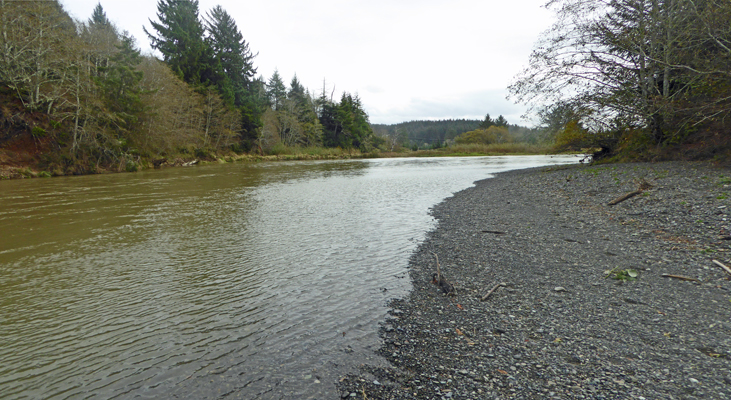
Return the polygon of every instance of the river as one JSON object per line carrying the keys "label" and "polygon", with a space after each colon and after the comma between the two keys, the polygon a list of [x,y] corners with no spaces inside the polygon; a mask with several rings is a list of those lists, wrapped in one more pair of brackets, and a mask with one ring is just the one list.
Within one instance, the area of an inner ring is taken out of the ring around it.
{"label": "river", "polygon": [[335,398],[336,378],[364,363],[381,364],[374,352],[379,346],[378,325],[385,319],[388,299],[404,296],[411,288],[407,270],[410,254],[436,223],[428,209],[447,197],[498,171],[579,161],[573,156],[507,156],[501,157],[384,159],[373,160],[228,164],[116,174],[0,182],[0,392],[5,399],[220,398]]}

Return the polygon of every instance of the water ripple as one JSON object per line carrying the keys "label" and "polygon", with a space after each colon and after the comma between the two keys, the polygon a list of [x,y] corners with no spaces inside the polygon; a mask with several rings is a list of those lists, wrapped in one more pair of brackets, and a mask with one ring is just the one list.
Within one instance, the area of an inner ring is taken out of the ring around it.
{"label": "water ripple", "polygon": [[[427,210],[442,199],[497,170],[508,168],[504,158],[495,158],[349,161],[215,166],[117,175],[0,183],[0,233],[0,338],[0,393],[8,399],[35,398],[61,399],[72,398],[281,398],[332,397],[332,384],[315,384],[315,376],[332,383],[340,373],[373,356],[378,344],[376,332],[388,298],[403,296],[410,288],[405,278],[408,259],[415,246],[435,224]],[[511,166],[526,166],[552,162],[547,158],[513,158]]]}

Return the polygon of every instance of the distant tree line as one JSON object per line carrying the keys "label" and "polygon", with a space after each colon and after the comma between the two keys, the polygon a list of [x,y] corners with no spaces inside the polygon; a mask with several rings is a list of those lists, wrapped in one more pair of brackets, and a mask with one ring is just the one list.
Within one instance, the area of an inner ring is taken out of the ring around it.
{"label": "distant tree line", "polygon": [[26,2],[0,0],[0,144],[27,139],[44,154],[44,163],[77,172],[91,172],[101,169],[136,169],[140,162],[177,156],[203,157],[223,151],[269,151],[275,146],[327,146],[368,150],[381,143],[373,133],[359,97],[345,92],[337,103],[323,93],[315,99],[294,77],[288,89],[276,72],[268,82],[259,76],[253,62],[255,57],[231,16],[219,5],[200,17],[197,0],[158,0],[156,17],[145,30],[153,48],[162,55],[162,60],[141,54],[133,37],[110,22],[100,3],[87,21],[74,21],[57,0]]}
{"label": "distant tree line", "polygon": [[731,2],[727,0],[549,0],[546,5],[556,11],[557,22],[536,45],[530,59],[530,65],[509,88],[514,99],[531,105],[546,127],[557,135],[558,144],[566,148],[592,146],[601,148],[600,156],[619,154],[635,157],[668,158],[723,158],[731,155],[731,136],[729,126],[731,119]]}
{"label": "distant tree line", "polygon": [[487,145],[496,143],[517,142],[531,144],[544,144],[549,139],[544,128],[532,128],[511,124],[501,115],[494,119],[487,113],[484,120],[453,119],[432,121],[426,120],[405,122],[391,125],[377,124],[372,124],[374,134],[383,138],[388,148],[395,151],[400,148],[423,149],[433,149],[455,144],[461,144],[478,143]]}

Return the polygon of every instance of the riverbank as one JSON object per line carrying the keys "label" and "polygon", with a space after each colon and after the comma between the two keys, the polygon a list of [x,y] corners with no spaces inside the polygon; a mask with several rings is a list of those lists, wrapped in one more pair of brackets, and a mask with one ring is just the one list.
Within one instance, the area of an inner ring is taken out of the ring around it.
{"label": "riverbank", "polygon": [[[713,263],[713,259],[731,265],[731,170],[700,163],[671,163],[560,167],[508,172],[477,183],[476,187],[458,193],[432,209],[440,224],[411,257],[410,272],[414,287],[408,297],[391,302],[391,316],[379,331],[384,343],[379,351],[389,362],[390,368],[363,366],[361,375],[344,376],[337,385],[343,398],[394,399],[484,398],[709,399],[731,398],[731,276]],[[432,252],[438,254],[442,272],[457,288],[456,297],[444,296],[430,281],[436,265]],[[646,190],[611,207],[608,203],[641,186]],[[507,283],[482,302],[481,298],[499,283]],[[693,280],[664,277],[665,273]]]}
{"label": "riverbank", "polygon": [[427,157],[501,156],[508,155],[538,155],[549,154],[553,149],[549,146],[530,145],[523,143],[511,143],[487,145],[460,145],[430,150],[374,151],[365,153],[355,149],[312,147],[279,147],[277,152],[270,154],[229,153],[217,154],[204,152],[184,154],[154,159],[137,158],[119,162],[112,166],[105,166],[79,163],[66,166],[50,165],[42,166],[42,153],[35,145],[26,143],[24,148],[3,149],[0,145],[0,180],[38,178],[46,178],[57,176],[133,172],[146,169],[200,165],[214,163],[319,160],[336,160],[382,158]]}

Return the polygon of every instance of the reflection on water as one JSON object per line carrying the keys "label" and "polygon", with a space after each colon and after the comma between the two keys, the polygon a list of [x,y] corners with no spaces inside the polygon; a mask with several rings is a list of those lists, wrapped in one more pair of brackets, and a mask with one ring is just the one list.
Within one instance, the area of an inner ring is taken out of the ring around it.
{"label": "reflection on water", "polygon": [[575,162],[573,157],[501,157],[475,158],[406,159],[218,165],[127,174],[0,182],[0,391],[4,398],[162,398],[176,396],[182,398],[333,398],[336,377],[371,357],[378,346],[377,325],[384,317],[386,299],[403,296],[410,288],[406,272],[409,255],[434,223],[427,210],[447,196],[496,171],[554,163]]}

